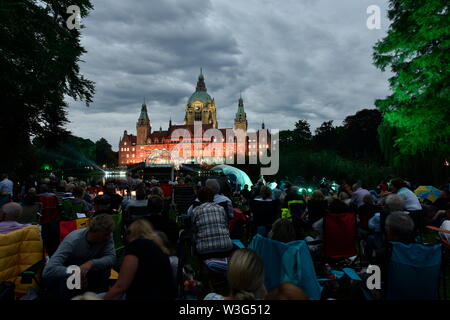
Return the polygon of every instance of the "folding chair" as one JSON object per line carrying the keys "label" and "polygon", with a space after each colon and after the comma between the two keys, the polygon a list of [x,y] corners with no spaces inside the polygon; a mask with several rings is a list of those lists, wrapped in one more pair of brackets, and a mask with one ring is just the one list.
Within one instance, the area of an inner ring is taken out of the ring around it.
{"label": "folding chair", "polygon": [[40,220],[40,224],[42,227],[41,231],[44,248],[48,255],[51,257],[56,250],[59,244],[59,233],[60,235],[59,226],[59,222],[61,218],[57,197],[55,196],[40,196],[39,201],[42,205],[41,215]]}
{"label": "folding chair", "polygon": [[195,192],[193,188],[189,186],[181,186],[175,185],[173,191],[173,201],[179,216],[180,215],[185,214],[191,205],[194,201],[196,197],[196,196]]}
{"label": "folding chair", "polygon": [[290,282],[304,290],[311,299],[318,300],[321,298],[321,288],[317,279],[312,259],[306,242],[302,240],[284,243],[267,238],[257,234],[252,240],[248,248],[255,251],[262,259],[264,263],[265,275],[265,286],[268,291],[275,289],[278,285],[285,281]]}
{"label": "folding chair", "polygon": [[408,245],[398,242],[391,242],[392,246],[392,253],[389,262],[389,267],[386,286],[386,300],[438,300],[439,278],[441,269],[442,253],[442,244],[426,245],[414,243]]}
{"label": "folding chair", "polygon": [[[447,268],[450,264],[450,242],[440,237],[437,238],[442,245],[443,250],[442,255],[442,259],[443,263],[442,264],[443,292],[443,299],[446,300],[447,298]],[[427,226],[427,228],[431,230],[448,234],[450,234],[450,231],[439,228],[432,226]]]}
{"label": "folding chair", "polygon": [[26,294],[28,288],[38,289],[40,285],[40,277],[45,263],[43,245],[40,235],[40,231],[38,226],[30,226],[5,234],[0,234],[0,282],[9,282],[14,283],[15,298],[20,298]]}
{"label": "folding chair", "polygon": [[329,213],[324,216],[323,230],[323,254],[326,259],[334,261],[333,260],[348,258],[357,255],[355,245],[355,241],[357,237],[357,225],[356,214],[352,212],[349,213]]}

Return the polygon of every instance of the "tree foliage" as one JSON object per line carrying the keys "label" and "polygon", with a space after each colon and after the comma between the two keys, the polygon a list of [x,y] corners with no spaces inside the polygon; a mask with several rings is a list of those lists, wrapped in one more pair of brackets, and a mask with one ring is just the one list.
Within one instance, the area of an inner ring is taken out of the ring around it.
{"label": "tree foliage", "polygon": [[384,114],[384,118],[387,123],[397,129],[394,141],[402,155],[415,155],[424,152],[442,157],[450,154],[450,147],[449,68],[450,31],[449,2],[445,0],[391,0],[388,12],[388,17],[392,22],[385,38],[375,43],[373,56],[375,66],[384,71],[389,67],[393,74],[389,81],[392,94],[384,99],[377,100],[376,105]]}
{"label": "tree foliage", "polygon": [[86,52],[80,44],[80,31],[76,29],[69,30],[65,23],[69,16],[66,11],[70,5],[78,5],[82,18],[87,15],[92,6],[89,0],[65,0],[53,1],[22,0],[18,1],[0,1],[0,8],[0,85],[2,89],[0,115],[0,149],[9,150],[11,157],[1,157],[1,164],[5,170],[24,170],[26,155],[32,150],[31,137],[41,138],[46,145],[55,145],[69,134],[64,125],[68,122],[66,97],[81,100],[89,104],[94,93],[94,84],[80,74],[79,64],[81,55]]}

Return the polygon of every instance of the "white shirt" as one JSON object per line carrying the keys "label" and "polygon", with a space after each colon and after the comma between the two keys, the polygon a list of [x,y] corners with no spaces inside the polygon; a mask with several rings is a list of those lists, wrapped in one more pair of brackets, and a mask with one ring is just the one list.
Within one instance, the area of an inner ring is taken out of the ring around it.
{"label": "white shirt", "polygon": [[401,196],[404,200],[404,209],[410,211],[422,210],[422,207],[419,200],[415,194],[412,191],[405,187],[404,187],[399,190],[398,190],[397,194]]}

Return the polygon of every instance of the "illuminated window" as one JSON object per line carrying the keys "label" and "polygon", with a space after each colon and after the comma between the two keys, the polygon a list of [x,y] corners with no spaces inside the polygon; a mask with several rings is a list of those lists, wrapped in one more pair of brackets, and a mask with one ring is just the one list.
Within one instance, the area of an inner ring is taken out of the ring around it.
{"label": "illuminated window", "polygon": [[126,154],[126,158],[129,158],[129,154]]}
{"label": "illuminated window", "polygon": [[124,145],[127,145],[126,141],[125,143],[124,141]]}

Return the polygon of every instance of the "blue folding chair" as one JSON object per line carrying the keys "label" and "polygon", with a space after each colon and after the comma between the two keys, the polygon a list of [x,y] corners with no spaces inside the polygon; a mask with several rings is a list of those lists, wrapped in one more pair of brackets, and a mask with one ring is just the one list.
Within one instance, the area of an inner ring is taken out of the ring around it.
{"label": "blue folding chair", "polygon": [[407,245],[399,242],[391,242],[392,246],[392,254],[389,262],[389,266],[386,290],[386,300],[436,300],[440,297],[438,293],[439,287],[439,278],[441,270],[442,248],[441,244],[430,245],[426,245],[415,243]]}
{"label": "blue folding chair", "polygon": [[319,300],[321,297],[321,288],[317,280],[313,262],[306,242],[302,240],[284,243],[267,238],[258,234],[254,236],[248,248],[256,252],[262,259],[264,263],[265,273],[265,285],[267,290],[271,291],[283,282],[288,281],[304,290],[309,297],[313,300]]}

